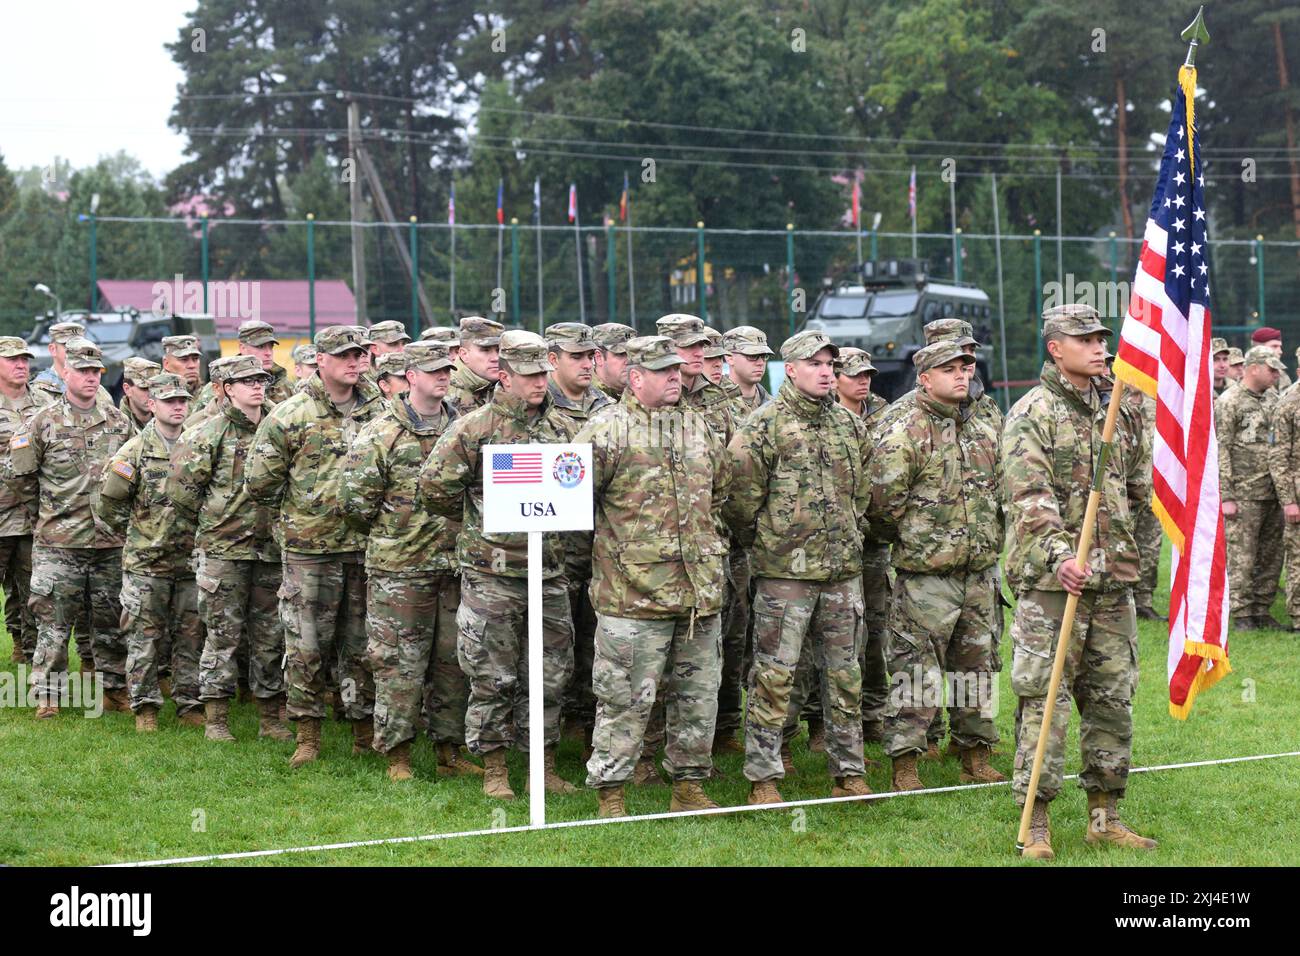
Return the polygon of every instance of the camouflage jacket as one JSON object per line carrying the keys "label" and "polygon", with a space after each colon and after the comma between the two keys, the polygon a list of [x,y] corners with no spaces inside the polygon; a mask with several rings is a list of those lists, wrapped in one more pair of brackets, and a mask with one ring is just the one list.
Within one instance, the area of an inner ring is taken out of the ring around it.
{"label": "camouflage jacket", "polygon": [[[1028,590],[1063,591],[1055,571],[1065,559],[1074,559],[1096,465],[1102,448],[1101,437],[1110,394],[1091,385],[1085,394],[1063,378],[1053,363],[1045,363],[1039,384],[1014,404],[1001,437],[1008,548],[1005,564],[1006,577],[1017,594]],[[1090,563],[1092,571],[1087,590],[1114,591],[1126,589],[1138,580],[1139,559],[1135,542],[1136,506],[1150,500],[1150,469],[1140,440],[1133,439],[1134,417],[1121,414],[1102,484]]]}
{"label": "camouflage jacket", "polygon": [[874,392],[869,392],[861,410],[856,412],[852,409],[845,406],[847,410],[858,415],[864,421],[868,423],[868,427],[874,431],[882,419],[882,413],[891,407],[888,401]]}
{"label": "camouflage jacket", "polygon": [[273,404],[278,404],[286,400],[294,394],[294,390],[289,378],[287,370],[274,362],[271,371],[272,380],[264,390],[264,400]]}
{"label": "camouflage jacket", "polygon": [[[44,399],[43,404],[50,404],[62,396],[66,387],[64,382],[51,366],[46,368],[33,379],[29,387],[33,390],[43,393]],[[101,385],[97,391],[96,400],[97,404],[117,408],[110,393]]]}
{"label": "camouflage jacket", "polygon": [[13,474],[9,441],[25,428],[38,410],[51,401],[48,392],[28,388],[23,396],[15,400],[0,395],[0,537],[23,536],[30,535],[37,516],[37,490],[30,478],[18,478]]}
{"label": "camouflage jacket", "polygon": [[911,572],[937,574],[986,570],[997,562],[1001,550],[1003,517],[1000,499],[999,438],[975,419],[972,411],[943,403],[922,392],[914,397],[911,408],[875,437],[867,471],[872,493],[868,515],[874,539],[891,542],[893,567]]}
{"label": "camouflage jacket", "polygon": [[[1293,385],[1284,392],[1273,408],[1272,427],[1273,440],[1268,450],[1268,460],[1273,484],[1280,504],[1285,505],[1300,503],[1300,389]],[[1289,573],[1300,574],[1300,567]]]}
{"label": "camouflage jacket", "polygon": [[595,534],[590,596],[597,613],[629,618],[666,619],[689,614],[709,615],[721,612],[728,545],[719,535],[720,511],[730,482],[730,463],[725,450],[701,415],[678,407],[649,410],[627,389],[619,403],[586,425],[573,441],[592,443],[595,508]]}
{"label": "camouflage jacket", "polygon": [[735,471],[729,500],[724,504],[724,517],[740,546],[751,550],[751,572],[754,577],[824,581],[839,581],[861,573],[864,538],[859,526],[868,498],[865,463],[869,452],[869,432],[862,420],[830,400],[816,401],[802,394],[788,380],[781,385],[776,400],[750,415],[727,447]]}
{"label": "camouflage jacket", "polygon": [[383,412],[384,402],[379,390],[361,379],[354,390],[355,406],[345,418],[328,395],[322,380],[317,377],[301,392],[273,408],[260,423],[247,464],[244,485],[254,502],[280,507],[279,521],[274,524],[277,542],[284,551],[320,555],[363,551],[365,538],[343,522],[340,487],[346,455],[361,426]]}
{"label": "camouflage jacket", "polygon": [[152,420],[152,416],[142,421],[136,417],[130,406],[129,401],[124,394],[117,407],[126,418],[130,427],[132,437],[137,436],[141,433],[146,425]]}
{"label": "camouflage jacket", "polygon": [[[1004,426],[1004,419],[1001,410],[995,401],[985,392],[982,384],[977,377],[972,377],[970,391],[967,398],[960,404],[967,419],[983,426],[996,436],[1000,436]],[[882,416],[873,424],[874,428],[882,431],[888,428],[898,419],[909,412],[915,405],[915,400],[920,390],[915,388],[897,399],[886,408]]]}
{"label": "camouflage jacket", "polygon": [[737,426],[749,413],[758,409],[772,401],[772,396],[764,387],[761,382],[756,384],[755,394],[752,399],[745,399],[740,386],[729,377],[723,376],[720,386],[733,403]]}
{"label": "camouflage jacket", "polygon": [[457,364],[453,370],[446,400],[453,404],[461,417],[488,403],[491,399],[496,383],[481,377],[463,364]]}
{"label": "camouflage jacket", "polygon": [[13,475],[34,477],[39,486],[39,507],[34,539],[36,544],[60,548],[104,549],[122,547],[122,536],[96,519],[94,504],[100,493],[102,474],[108,461],[130,437],[127,419],[111,404],[98,403],[86,413],[73,408],[62,395],[57,401],[38,410],[25,429],[9,441]]}
{"label": "camouflage jacket", "polygon": [[1269,453],[1272,440],[1272,415],[1277,396],[1267,391],[1259,395],[1243,385],[1229,390],[1215,402],[1216,431],[1219,445],[1220,491],[1222,501],[1272,500],[1277,494],[1270,471]]}
{"label": "camouflage jacket", "polygon": [[430,514],[417,500],[420,471],[441,434],[448,429],[457,416],[450,403],[444,402],[440,414],[430,421],[421,420],[405,400],[395,399],[384,413],[364,426],[353,442],[345,464],[342,491],[343,517],[359,533],[367,536],[366,569],[394,573],[456,570],[455,550],[460,521]]}
{"label": "camouflage jacket", "polygon": [[604,382],[597,376],[593,375],[593,387],[597,388],[613,402],[617,402],[620,400],[623,390],[616,391]]}
{"label": "camouflage jacket", "polygon": [[722,388],[702,374],[697,377],[688,392],[684,381],[679,404],[697,410],[706,420],[722,444],[729,444],[735,432],[737,422],[736,405]]}
{"label": "camouflage jacket", "polygon": [[[175,448],[166,490],[180,520],[191,526],[195,535],[195,548],[201,554],[232,560],[259,560],[274,563],[281,561],[279,549],[273,538],[272,528],[276,515],[275,508],[252,501],[244,484],[246,466],[257,428],[247,416],[232,404],[226,403],[204,421],[184,432]],[[264,418],[274,408],[267,402],[263,407]]]}
{"label": "camouflage jacket", "polygon": [[178,519],[175,508],[165,491],[171,464],[171,454],[152,420],[113,456],[104,474],[100,494],[95,506],[97,516],[117,533],[126,533],[121,565],[124,571],[155,577],[184,578],[192,576],[190,560],[194,547],[193,525]]}
{"label": "camouflage jacket", "polygon": [[[570,421],[553,410],[548,395],[544,400],[537,415],[530,417],[523,401],[497,389],[487,405],[459,418],[440,438],[420,472],[420,494],[431,513],[463,522],[456,553],[459,566],[505,577],[527,578],[527,533],[485,533],[482,526],[483,445],[492,444],[557,443],[571,441]],[[552,578],[563,574],[564,548],[561,534],[543,534],[543,577]]]}
{"label": "camouflage jacket", "polygon": [[[548,393],[555,413],[569,420],[569,429],[574,432],[582,428],[598,413],[613,406],[617,402],[592,385],[580,403],[570,400],[551,378],[548,382]],[[566,575],[571,586],[590,580],[592,565],[592,532],[576,531],[564,534],[565,559]]]}

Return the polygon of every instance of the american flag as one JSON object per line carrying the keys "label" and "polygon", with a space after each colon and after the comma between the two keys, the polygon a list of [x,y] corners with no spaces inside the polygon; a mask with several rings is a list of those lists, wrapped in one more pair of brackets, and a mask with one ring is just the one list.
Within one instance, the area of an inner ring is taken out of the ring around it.
{"label": "american flag", "polygon": [[491,473],[493,484],[509,484],[542,483],[542,453],[492,453]]}
{"label": "american flag", "polygon": [[1198,692],[1214,684],[1229,672],[1225,535],[1219,487],[1219,455],[1213,413],[1209,264],[1202,150],[1194,121],[1195,68],[1184,66],[1180,71],[1166,143],[1114,369],[1118,378],[1156,399],[1156,427],[1153,442],[1153,507],[1173,545],[1168,664],[1170,712],[1184,720]]}

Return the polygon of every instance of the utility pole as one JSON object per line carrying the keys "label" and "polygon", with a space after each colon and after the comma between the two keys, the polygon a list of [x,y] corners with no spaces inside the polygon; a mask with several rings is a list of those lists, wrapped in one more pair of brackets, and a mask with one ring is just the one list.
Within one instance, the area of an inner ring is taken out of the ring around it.
{"label": "utility pole", "polygon": [[366,325],[366,294],[364,240],[361,224],[362,212],[360,155],[360,130],[359,107],[355,99],[348,102],[348,136],[351,165],[349,181],[353,285],[353,291],[356,303],[356,324]]}

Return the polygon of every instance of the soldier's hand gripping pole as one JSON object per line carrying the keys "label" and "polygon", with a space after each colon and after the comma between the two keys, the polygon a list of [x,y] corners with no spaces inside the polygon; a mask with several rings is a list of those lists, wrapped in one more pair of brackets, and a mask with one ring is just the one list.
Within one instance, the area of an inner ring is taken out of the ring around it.
{"label": "soldier's hand gripping pole", "polygon": [[[1078,595],[1068,594],[1059,633],[1045,705],[1016,843],[1016,852],[1022,852],[1027,840],[1043,762],[1050,733],[1059,686],[1061,682],[1079,599]],[[1078,567],[1086,567],[1088,555],[1092,547],[1093,535],[1107,464],[1113,445],[1115,427],[1124,389],[1123,381],[1116,379],[1111,395],[1102,434],[1102,444],[1094,474],[1083,523],[1080,531],[1075,560]]]}

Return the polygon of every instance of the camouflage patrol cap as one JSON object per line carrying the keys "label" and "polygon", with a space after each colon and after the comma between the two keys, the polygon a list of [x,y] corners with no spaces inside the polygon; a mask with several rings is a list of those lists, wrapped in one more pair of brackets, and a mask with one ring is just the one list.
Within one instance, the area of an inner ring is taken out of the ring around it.
{"label": "camouflage patrol cap", "polygon": [[1221,353],[1225,353],[1230,350],[1225,338],[1212,338],[1210,345],[1211,355],[1216,356]]}
{"label": "camouflage patrol cap", "polygon": [[1098,332],[1102,332],[1109,336],[1112,332],[1101,322],[1099,314],[1093,307],[1082,304],[1065,304],[1045,310],[1042,314],[1043,323],[1042,334],[1044,338],[1052,334],[1063,334],[1071,336],[1083,336]]}
{"label": "camouflage patrol cap", "polygon": [[676,313],[663,316],[656,321],[657,334],[671,338],[677,347],[686,347],[709,342],[708,337],[704,330],[704,321],[698,317],[685,314]]}
{"label": "camouflage patrol cap", "polygon": [[165,354],[176,357],[201,356],[198,337],[191,335],[176,335],[165,337],[161,340]]}
{"label": "camouflage patrol cap", "polygon": [[176,398],[183,398],[188,400],[192,397],[180,376],[173,373],[160,372],[148,379],[147,384],[150,398],[156,400],[166,400]]}
{"label": "camouflage patrol cap", "polygon": [[396,344],[400,342],[409,342],[413,340],[406,331],[403,323],[394,319],[373,324],[369,330],[368,337],[371,342],[378,342],[386,344]]}
{"label": "camouflage patrol cap", "polygon": [[592,331],[595,342],[598,347],[614,354],[626,354],[625,346],[627,341],[637,336],[637,331],[629,326],[617,323],[604,323],[594,327]]}
{"label": "camouflage patrol cap", "polygon": [[549,360],[547,341],[535,333],[519,329],[512,329],[502,333],[499,337],[499,352],[501,360],[509,364],[511,370],[517,374],[528,375],[554,371],[554,367]]}
{"label": "camouflage patrol cap", "polygon": [[912,358],[915,367],[918,373],[927,371],[955,360],[959,360],[966,364],[971,364],[975,363],[975,358],[964,351],[961,345],[952,340],[941,340],[928,345],[915,353]]}
{"label": "camouflage patrol cap", "polygon": [[1229,365],[1231,366],[1244,364],[1245,360],[1244,355],[1241,349],[1236,347],[1230,347],[1228,351],[1229,353]]}
{"label": "camouflage patrol cap", "polygon": [[68,321],[56,323],[50,326],[49,335],[51,343],[60,344],[65,344],[74,337],[84,336],[85,328],[81,323]]}
{"label": "camouflage patrol cap", "polygon": [[233,355],[231,356],[224,356],[209,363],[208,372],[210,381],[216,384],[220,384],[226,382],[227,371],[233,363],[246,359],[256,362],[260,369],[261,362],[255,356]]}
{"label": "camouflage patrol cap", "polygon": [[2,336],[0,340],[0,357],[9,358],[24,356],[30,358],[35,356],[22,338],[13,336]]}
{"label": "camouflage patrol cap", "polygon": [[318,354],[338,355],[354,350],[367,351],[368,342],[364,335],[358,333],[356,326],[336,325],[327,327],[316,334],[314,342]]}
{"label": "camouflage patrol cap", "polygon": [[1285,365],[1272,349],[1266,346],[1255,345],[1244,354],[1244,362],[1245,366],[1260,365],[1267,366],[1281,372],[1287,371]]}
{"label": "camouflage patrol cap", "polygon": [[973,329],[970,323],[960,319],[946,318],[932,321],[923,327],[923,332],[927,346],[943,340],[956,339],[958,344],[962,346],[971,345],[978,345],[978,341],[973,337]]}
{"label": "camouflage patrol cap", "polygon": [[793,361],[811,358],[823,349],[830,348],[833,357],[838,356],[840,350],[823,331],[807,329],[785,340],[781,347],[780,352],[782,359],[786,361]]}
{"label": "camouflage patrol cap", "polygon": [[460,346],[460,333],[458,329],[445,327],[433,327],[421,333],[420,340],[437,342],[451,348]]}
{"label": "camouflage patrol cap", "polygon": [[459,325],[459,332],[461,345],[467,345],[471,344],[483,347],[499,346],[504,327],[502,323],[480,316],[468,316],[461,319]]}
{"label": "camouflage patrol cap", "polygon": [[367,347],[372,343],[369,336],[369,329],[365,326],[355,325],[349,327],[357,334],[362,341],[362,344]]}
{"label": "camouflage patrol cap", "polygon": [[304,343],[296,346],[292,349],[291,356],[293,362],[306,365],[316,365],[316,349],[314,345],[308,343]]}
{"label": "camouflage patrol cap", "polygon": [[139,356],[132,356],[123,361],[123,378],[135,387],[150,387],[150,380],[163,371],[161,365]]}
{"label": "camouflage patrol cap", "polygon": [[591,327],[582,323],[564,322],[548,326],[544,331],[549,351],[564,351],[576,353],[582,353],[596,350],[597,346]]}
{"label": "camouflage patrol cap", "polygon": [[230,382],[261,378],[264,384],[269,382],[271,378],[270,374],[266,372],[258,358],[251,355],[238,355],[231,357],[231,361],[223,368],[223,382]]}
{"label": "camouflage patrol cap", "polygon": [[625,343],[629,366],[655,371],[662,370],[686,363],[677,353],[676,345],[670,337],[659,335],[634,337]]}
{"label": "camouflage patrol cap", "polygon": [[835,370],[837,374],[853,377],[863,374],[873,374],[878,371],[871,361],[871,353],[855,347],[846,347],[841,349],[835,365]]}
{"label": "camouflage patrol cap", "polygon": [[102,351],[97,345],[88,339],[80,337],[75,337],[65,342],[66,356],[65,362],[68,367],[78,369],[92,368],[105,369],[102,359]]}
{"label": "camouflage patrol cap", "polygon": [[769,345],[765,333],[756,327],[746,325],[733,328],[723,334],[723,343],[728,353],[738,353],[750,356],[771,356],[775,354]]}
{"label": "camouflage patrol cap", "polygon": [[713,328],[704,326],[704,334],[708,337],[703,356],[705,358],[724,358],[727,354],[727,350],[725,347],[722,334]]}
{"label": "camouflage patrol cap", "polygon": [[410,344],[404,352],[409,368],[425,372],[431,372],[446,368],[452,368],[455,364],[450,353],[449,346],[443,342],[421,340]]}
{"label": "camouflage patrol cap", "polygon": [[260,320],[249,320],[244,322],[239,326],[237,334],[238,340],[242,343],[254,347],[260,347],[270,344],[278,344],[278,340],[275,336],[275,330],[270,324]]}
{"label": "camouflage patrol cap", "polygon": [[408,367],[408,363],[404,352],[389,352],[377,357],[375,361],[375,373],[377,378],[388,376],[403,378]]}

